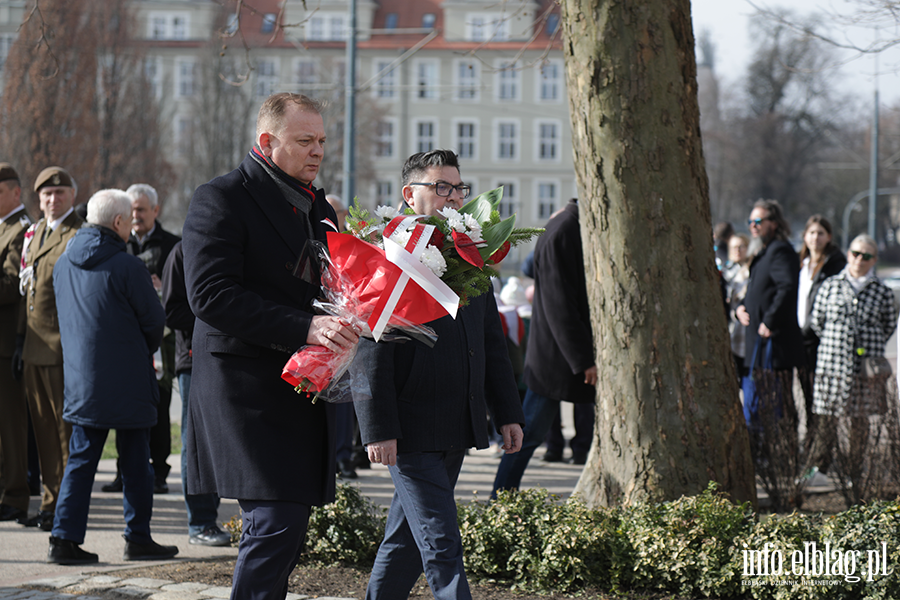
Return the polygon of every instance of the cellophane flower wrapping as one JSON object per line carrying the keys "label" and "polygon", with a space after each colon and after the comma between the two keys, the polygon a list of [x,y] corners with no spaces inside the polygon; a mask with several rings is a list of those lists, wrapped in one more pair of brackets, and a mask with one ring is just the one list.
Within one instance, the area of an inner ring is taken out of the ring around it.
{"label": "cellophane flower wrapping", "polygon": [[[328,248],[320,244],[315,249],[321,272],[321,289],[326,301],[314,301],[314,305],[319,311],[339,318],[361,336],[372,337],[372,332],[368,322],[396,272],[396,267],[385,258],[384,251],[351,235],[328,232]],[[356,346],[336,351],[317,345],[305,345],[293,354],[283,368],[282,378],[293,386],[300,393],[314,394],[316,398],[332,402],[348,402],[365,395],[368,384],[348,372],[356,353]],[[381,338],[388,341],[403,337],[413,337],[431,345],[437,340],[433,330],[422,324],[447,315],[446,311],[412,282],[388,321],[388,332]]]}

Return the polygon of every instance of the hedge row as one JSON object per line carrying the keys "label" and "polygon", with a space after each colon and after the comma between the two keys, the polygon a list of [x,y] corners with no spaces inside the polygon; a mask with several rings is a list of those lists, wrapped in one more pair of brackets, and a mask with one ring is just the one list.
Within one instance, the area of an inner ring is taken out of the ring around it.
{"label": "hedge row", "polygon": [[[469,579],[497,582],[526,592],[575,592],[589,588],[613,592],[649,590],[691,597],[777,599],[900,599],[900,501],[863,504],[833,516],[792,513],[759,521],[747,505],[733,505],[711,485],[703,494],[666,503],[609,509],[590,509],[575,499],[564,503],[541,488],[500,494],[497,500],[462,503],[457,506]],[[313,510],[307,544],[309,559],[326,563],[342,562],[370,566],[384,530],[384,509],[378,508],[351,486],[339,485],[335,504]]]}

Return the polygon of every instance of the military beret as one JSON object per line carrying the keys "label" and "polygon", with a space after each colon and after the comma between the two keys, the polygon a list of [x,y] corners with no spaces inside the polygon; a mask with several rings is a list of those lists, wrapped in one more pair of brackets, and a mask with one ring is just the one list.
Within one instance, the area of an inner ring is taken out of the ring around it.
{"label": "military beret", "polygon": [[48,186],[57,186],[74,187],[72,179],[66,170],[60,167],[52,166],[41,171],[35,180],[34,191],[38,191],[41,187]]}
{"label": "military beret", "polygon": [[19,176],[11,164],[4,162],[0,162],[0,181],[4,181],[14,179],[19,181]]}

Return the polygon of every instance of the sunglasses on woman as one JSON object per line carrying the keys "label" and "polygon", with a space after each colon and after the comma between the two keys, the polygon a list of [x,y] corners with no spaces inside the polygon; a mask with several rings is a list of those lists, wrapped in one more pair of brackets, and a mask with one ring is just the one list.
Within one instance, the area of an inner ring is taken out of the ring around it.
{"label": "sunglasses on woman", "polygon": [[856,258],[862,257],[863,261],[869,261],[873,259],[874,255],[870,253],[853,250],[850,250],[851,255]]}

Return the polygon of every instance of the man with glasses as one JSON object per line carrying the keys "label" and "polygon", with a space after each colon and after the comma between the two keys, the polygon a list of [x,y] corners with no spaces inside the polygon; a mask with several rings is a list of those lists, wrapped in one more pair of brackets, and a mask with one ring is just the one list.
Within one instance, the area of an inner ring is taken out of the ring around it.
{"label": "man with glasses", "polygon": [[[423,569],[435,599],[471,599],[463,565],[463,552],[453,491],[468,447],[487,448],[489,443],[485,415],[489,409],[504,439],[503,447],[508,453],[520,450],[524,418],[494,295],[489,293],[472,298],[453,320],[449,315],[429,323],[439,337],[432,349],[417,341],[402,343],[377,343],[364,339],[360,341],[359,358],[366,367],[373,399],[354,403],[370,461],[388,465],[395,487],[384,538],[375,561],[365,597],[370,600],[407,598]],[[402,169],[402,195],[407,204],[420,215],[435,215],[447,206],[459,210],[471,189],[462,182],[456,155],[452,151],[436,150],[411,156]]]}
{"label": "man with glasses", "polygon": [[[745,398],[745,403],[750,402],[744,412],[754,420],[759,419],[761,430],[751,429],[751,441],[757,468],[766,470],[764,476],[795,476],[793,462],[798,459],[797,415],[792,388],[794,368],[805,369],[805,353],[801,331],[797,319],[797,300],[800,265],[798,256],[789,242],[790,228],[777,201],[760,199],[754,205],[748,223],[751,233],[762,245],[750,265],[750,277],[743,303],[735,310],[738,320],[746,327],[745,342],[745,374],[753,378],[758,403],[755,408],[751,398]],[[766,377],[754,376],[754,368],[761,368]]]}

